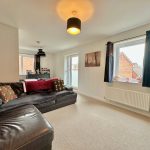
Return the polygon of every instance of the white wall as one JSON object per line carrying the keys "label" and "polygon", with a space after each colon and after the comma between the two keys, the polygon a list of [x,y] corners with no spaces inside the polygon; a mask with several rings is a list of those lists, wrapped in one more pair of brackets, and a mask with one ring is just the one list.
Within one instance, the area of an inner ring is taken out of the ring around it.
{"label": "white wall", "polygon": [[[61,52],[55,54],[55,69],[54,71],[56,76],[61,77],[63,80],[64,76],[64,56],[70,54],[74,53],[78,53],[79,55],[79,92],[91,97],[93,97],[97,99],[104,100],[105,92],[105,91],[107,88],[107,86],[112,86],[124,89],[134,90],[139,91],[146,92],[150,92],[150,88],[144,88],[140,85],[134,84],[125,83],[121,83],[117,82],[112,84],[107,84],[103,82],[104,80],[105,59],[106,51],[106,46],[105,46],[108,41],[112,41],[113,42],[126,39],[129,38],[145,34],[146,30],[150,30],[150,24],[125,32],[121,33],[105,39],[104,40],[100,40],[97,42],[88,44],[83,46],[77,47],[71,50],[68,50]],[[101,51],[101,66],[99,67],[90,67],[88,68],[84,67],[85,57],[85,53],[91,52],[93,51]]]}
{"label": "white wall", "polygon": [[[54,54],[46,52],[46,57],[41,57],[41,68],[46,68],[50,69],[50,73],[52,78],[54,75]],[[27,54],[34,55],[38,52],[36,51],[29,50],[21,49],[19,51],[20,54]]]}
{"label": "white wall", "polygon": [[7,25],[1,24],[0,25],[0,82],[14,82],[19,80],[19,60],[18,55],[19,55],[18,38],[18,29],[15,28]]}

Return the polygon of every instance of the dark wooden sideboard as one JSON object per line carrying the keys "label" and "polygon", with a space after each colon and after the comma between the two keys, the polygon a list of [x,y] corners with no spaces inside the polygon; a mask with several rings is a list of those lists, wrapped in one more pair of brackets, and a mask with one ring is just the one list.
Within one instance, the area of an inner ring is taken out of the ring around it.
{"label": "dark wooden sideboard", "polygon": [[50,78],[50,74],[48,73],[44,73],[46,74],[28,74],[26,77],[26,79],[49,79]]}

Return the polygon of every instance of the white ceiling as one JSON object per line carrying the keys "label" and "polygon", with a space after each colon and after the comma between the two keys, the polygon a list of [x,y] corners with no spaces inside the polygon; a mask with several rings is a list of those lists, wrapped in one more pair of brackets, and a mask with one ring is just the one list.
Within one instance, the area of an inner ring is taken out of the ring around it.
{"label": "white ceiling", "polygon": [[19,28],[19,40],[20,48],[22,48],[34,50],[37,46],[36,41],[41,41],[41,45],[42,45],[45,51],[54,52],[66,49],[70,49],[87,43],[101,39],[101,38],[125,31],[148,23],[150,23],[150,0],[91,0],[94,10],[93,16],[87,21],[82,23],[82,31],[80,35],[76,36],[71,36],[66,33],[66,22],[60,18],[56,10],[59,0],[0,0],[0,22],[14,26]]}

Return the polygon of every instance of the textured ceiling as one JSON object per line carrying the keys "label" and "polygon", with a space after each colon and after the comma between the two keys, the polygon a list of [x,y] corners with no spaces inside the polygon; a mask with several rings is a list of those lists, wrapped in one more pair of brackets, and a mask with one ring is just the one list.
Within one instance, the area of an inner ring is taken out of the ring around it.
{"label": "textured ceiling", "polygon": [[[101,39],[101,38],[125,31],[148,23],[150,22],[150,10],[149,8],[150,4],[150,0],[93,0],[87,2],[89,3],[85,5],[81,4],[75,5],[76,7],[79,6],[78,10],[79,14],[76,15],[80,16],[83,20],[82,27],[82,31],[80,35],[74,36],[68,35],[66,32],[66,27],[65,14],[71,8],[70,3],[66,3],[66,10],[62,9],[63,5],[60,0],[0,0],[0,22],[14,26],[19,28],[19,43],[20,48],[28,49],[33,50],[37,48],[36,41],[41,41],[41,45],[45,51],[54,52],[66,49],[70,49],[87,43]],[[80,0],[80,1],[85,2],[88,0]],[[79,9],[83,9],[81,12]],[[64,14],[64,19],[62,18]],[[72,0],[68,0],[71,2]]]}

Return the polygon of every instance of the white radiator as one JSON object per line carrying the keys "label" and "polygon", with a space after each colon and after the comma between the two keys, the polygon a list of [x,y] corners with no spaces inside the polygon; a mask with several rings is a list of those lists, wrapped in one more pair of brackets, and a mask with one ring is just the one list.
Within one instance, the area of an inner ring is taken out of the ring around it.
{"label": "white radiator", "polygon": [[149,111],[150,109],[150,94],[134,91],[122,89],[117,88],[107,87],[106,89],[106,93],[105,97],[108,101],[109,100],[123,104],[136,108],[146,111]]}

